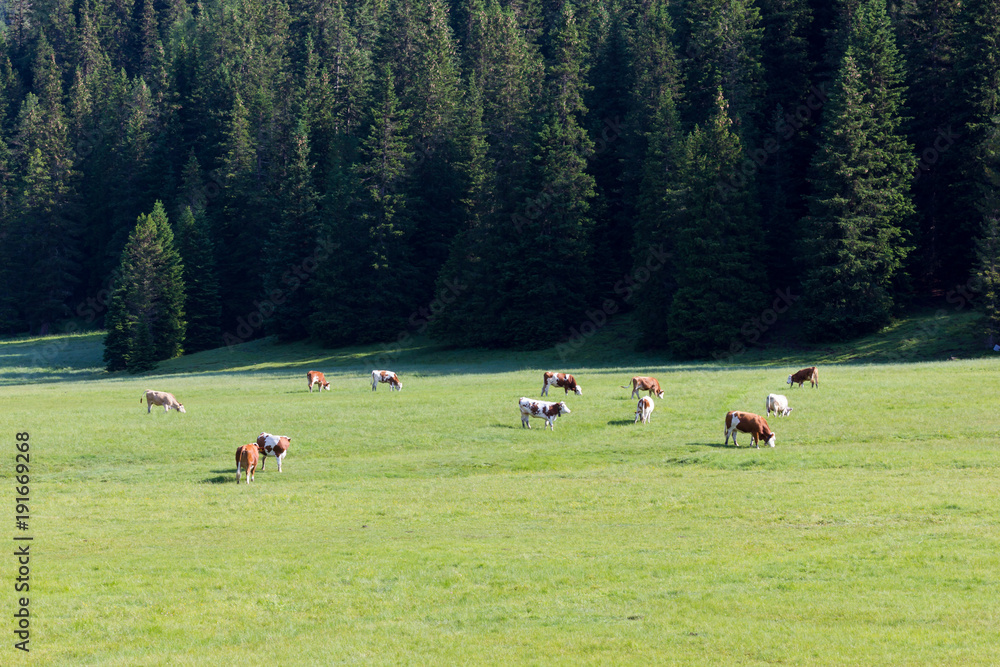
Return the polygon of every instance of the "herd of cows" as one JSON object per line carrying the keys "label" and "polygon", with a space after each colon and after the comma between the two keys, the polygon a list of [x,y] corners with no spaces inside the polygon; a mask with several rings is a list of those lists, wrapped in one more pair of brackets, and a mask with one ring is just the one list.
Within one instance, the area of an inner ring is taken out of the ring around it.
{"label": "herd of cows", "polygon": [[[275,456],[280,474],[283,460],[290,445],[290,437],[261,432],[255,442],[242,445],[236,449],[237,485],[244,473],[248,484],[253,481],[258,460],[263,471],[267,456]],[[769,427],[765,418],[753,413],[730,410],[725,417],[725,445],[731,436],[734,444],[738,448],[737,432],[747,433],[758,450],[761,439],[770,447],[775,447],[776,435]],[[652,397],[663,398],[664,393],[655,377],[637,376],[631,379],[632,398],[638,397],[634,423],[648,423],[655,406]],[[530,429],[530,417],[543,419],[550,430],[554,430],[554,423],[557,417],[571,412],[564,401],[552,402],[520,397],[519,402],[522,426]],[[546,371],[543,375],[542,396],[547,396],[550,387],[563,388],[566,395],[571,391],[582,396],[582,388],[571,374]],[[147,414],[154,405],[164,407],[165,413],[172,409],[185,414],[185,407],[169,392],[146,390]],[[785,395],[769,394],[765,399],[766,417],[774,412],[776,416],[788,416],[792,410]],[[395,372],[375,369],[372,373],[372,392],[382,383],[388,384],[391,391],[402,391],[402,384]],[[818,369],[813,365],[788,376],[787,383],[790,387],[796,384],[800,387],[807,381],[814,388],[818,387]],[[331,389],[322,372],[310,371],[306,374],[310,394],[315,386],[319,386],[319,391]],[[642,391],[648,392],[648,396],[640,397]]]}

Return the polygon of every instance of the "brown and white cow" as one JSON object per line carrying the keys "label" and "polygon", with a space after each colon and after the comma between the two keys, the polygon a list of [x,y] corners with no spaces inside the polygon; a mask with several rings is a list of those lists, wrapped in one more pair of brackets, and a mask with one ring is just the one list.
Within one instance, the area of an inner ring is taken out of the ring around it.
{"label": "brown and white cow", "polygon": [[635,419],[635,423],[640,421],[645,424],[648,423],[652,412],[655,406],[652,398],[647,396],[642,398],[638,401]]}
{"label": "brown and white cow", "polygon": [[783,395],[769,394],[766,399],[766,416],[770,416],[771,411],[774,411],[776,416],[788,416],[793,408],[788,406],[788,399]]}
{"label": "brown and white cow", "polygon": [[548,390],[550,386],[559,387],[564,388],[566,395],[572,389],[576,395],[582,395],[582,387],[577,384],[572,374],[549,372],[548,371],[543,373],[543,386],[541,395],[548,395]]}
{"label": "brown and white cow", "polygon": [[254,480],[254,472],[256,468],[260,451],[259,446],[255,443],[248,443],[237,448],[236,453],[237,472],[236,477],[237,484],[239,484],[241,473],[241,468],[246,471],[246,483],[248,484]]}
{"label": "brown and white cow", "polygon": [[330,383],[326,381],[323,373],[316,371],[309,371],[307,374],[307,380],[310,393],[312,392],[313,386],[318,384],[320,387],[319,391],[325,390],[330,390]]}
{"label": "brown and white cow", "polygon": [[[631,398],[636,398],[641,391],[648,391],[651,397],[654,393],[659,398],[663,398],[664,393],[661,389],[658,381],[654,377],[640,376],[632,377],[631,383],[632,387],[632,393]],[[628,388],[626,385],[620,388]]]}
{"label": "brown and white cow", "polygon": [[[172,408],[182,413],[187,413],[182,403],[179,403],[173,395],[167,392],[147,390],[145,393],[145,399],[147,403],[147,413],[150,413],[152,405],[163,406],[166,413]],[[140,398],[140,405],[143,400],[143,398]]]}
{"label": "brown and white cow", "polygon": [[266,459],[268,455],[274,456],[277,460],[278,470],[280,474],[282,471],[282,462],[290,446],[290,437],[281,435],[273,435],[262,431],[255,442],[259,448],[262,457],[261,466],[263,472],[266,463]]}
{"label": "brown and white cow", "polygon": [[756,414],[738,411],[731,411],[726,414],[725,423],[725,444],[727,444],[731,434],[735,446],[739,447],[736,437],[737,431],[750,434],[754,445],[759,449],[759,440],[763,439],[767,445],[774,448],[776,436],[770,429],[765,419]]}
{"label": "brown and white cow", "polygon": [[567,414],[571,412],[564,401],[556,403],[536,400],[525,397],[519,398],[519,406],[521,415],[522,427],[530,428],[529,418],[533,417],[545,419],[546,423],[550,430],[554,430],[554,422],[557,417],[563,414]]}
{"label": "brown and white cow", "polygon": [[818,386],[818,373],[817,368],[815,366],[803,369],[802,369],[788,376],[787,382],[791,387],[795,382],[801,387],[805,381],[809,381],[812,387],[814,388]]}
{"label": "brown and white cow", "polygon": [[401,382],[395,372],[382,370],[372,370],[372,391],[375,391],[379,383],[388,383],[390,387],[390,391],[394,390],[401,391],[402,387]]}

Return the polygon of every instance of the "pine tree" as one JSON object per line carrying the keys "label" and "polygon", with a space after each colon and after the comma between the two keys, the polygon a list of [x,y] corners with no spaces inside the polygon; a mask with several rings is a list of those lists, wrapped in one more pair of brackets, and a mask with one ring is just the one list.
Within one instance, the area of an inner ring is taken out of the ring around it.
{"label": "pine tree", "polygon": [[813,160],[811,182],[813,186],[802,256],[809,259],[803,286],[808,334],[816,339],[841,339],[875,331],[889,322],[894,306],[893,282],[908,251],[906,226],[913,207],[908,193],[915,162],[901,129],[903,120],[902,71],[883,0],[869,0],[858,9],[848,37],[848,45],[838,76],[831,90],[830,101],[821,136],[821,146]]}
{"label": "pine tree", "polygon": [[174,245],[172,232],[162,203],[157,201],[150,214],[141,214],[123,250],[106,319],[107,336],[105,340],[104,360],[109,371],[125,368],[132,373],[150,369],[150,364],[180,355],[185,333],[183,267]]}
{"label": "pine tree", "polygon": [[981,293],[979,303],[985,315],[985,330],[991,346],[1000,341],[1000,117],[993,119],[991,131],[986,132],[981,147],[982,162],[980,167],[978,188],[980,196],[977,207],[981,220],[981,229],[975,244],[975,250],[977,262],[976,273]]}
{"label": "pine tree", "polygon": [[[686,358],[714,356],[720,358],[739,351],[743,339],[740,334],[743,323],[758,315],[763,305],[766,280],[760,260],[759,231],[760,224],[754,200],[748,189],[722,193],[717,184],[742,163],[743,153],[739,139],[730,128],[731,123],[722,93],[718,88],[715,113],[703,131],[698,125],[686,139],[667,207],[675,239],[672,265],[677,286],[666,319],[668,341],[671,352]],[[656,342],[656,332],[646,331],[647,341]]]}
{"label": "pine tree", "polygon": [[184,206],[177,225],[177,248],[183,264],[183,280],[185,288],[185,315],[187,323],[184,341],[184,352],[188,354],[219,347],[222,343],[221,330],[221,304],[214,252],[214,246],[204,211],[200,209],[195,213],[190,206]]}
{"label": "pine tree", "polygon": [[589,264],[588,247],[593,223],[589,203],[594,194],[594,179],[586,170],[588,156],[593,152],[593,143],[580,124],[586,113],[582,95],[587,91],[585,64],[575,17],[570,2],[563,2],[550,39],[554,55],[548,69],[542,127],[536,140],[533,174],[535,184],[525,189],[525,204],[516,219],[503,230],[507,239],[498,271],[501,279],[498,304],[501,308],[500,325],[509,345],[536,346],[557,340],[583,317],[591,290],[590,277],[579,268]]}
{"label": "pine tree", "polygon": [[[282,340],[295,340],[307,336],[307,324],[311,309],[309,293],[312,289],[312,275],[319,266],[315,256],[317,247],[317,195],[312,182],[312,166],[309,162],[310,151],[308,125],[300,120],[289,138],[291,152],[277,188],[276,205],[279,217],[271,226],[265,252],[268,259],[263,285],[268,294],[281,293],[281,298],[270,321],[269,330],[277,333]],[[289,270],[293,267],[300,269],[290,276]]]}

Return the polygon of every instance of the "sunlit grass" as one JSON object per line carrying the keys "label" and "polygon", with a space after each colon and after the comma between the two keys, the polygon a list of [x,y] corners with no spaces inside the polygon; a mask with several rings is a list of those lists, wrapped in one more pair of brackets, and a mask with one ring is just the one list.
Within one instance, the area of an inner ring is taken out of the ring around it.
{"label": "sunlit grass", "polygon": [[[685,365],[651,357],[649,365],[608,362],[562,366],[546,351],[506,355],[416,348],[397,355],[404,392],[371,391],[364,364],[378,349],[341,351],[263,341],[164,363],[154,374],[71,381],[53,371],[51,381],[0,387],[2,433],[32,433],[32,663],[57,665],[422,663],[645,664],[990,664],[995,661],[1000,528],[996,510],[999,363],[991,359],[897,365],[820,365],[821,388],[788,388],[783,380],[800,360],[731,370],[717,364]],[[552,431],[520,429],[517,398],[539,395],[542,369],[573,371],[584,389]],[[778,435],[775,449],[723,448],[723,414],[731,408],[762,412],[769,392],[789,395],[793,416],[769,421]],[[280,476],[272,460],[251,486],[235,484],[234,450],[263,430],[291,434],[293,445]],[[633,373],[656,373],[666,391],[647,426],[633,425],[635,403],[621,387]],[[187,406],[188,414],[147,412],[141,394],[147,388],[171,391]],[[307,392],[305,370],[326,371],[332,392]],[[0,559],[0,580],[13,580],[13,558]],[[86,367],[86,336],[72,358]],[[0,468],[9,481],[11,456],[3,456]]]}

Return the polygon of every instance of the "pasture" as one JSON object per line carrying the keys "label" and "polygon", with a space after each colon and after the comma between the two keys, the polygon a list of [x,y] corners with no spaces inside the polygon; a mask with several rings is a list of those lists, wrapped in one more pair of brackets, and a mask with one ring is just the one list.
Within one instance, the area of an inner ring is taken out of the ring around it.
{"label": "pasture", "polygon": [[[395,366],[405,389],[371,391],[362,353],[340,356],[307,346],[277,347],[258,342],[226,358],[226,351],[179,360],[144,378],[72,371],[0,387],[0,429],[8,445],[0,458],[9,536],[13,531],[13,435],[31,433],[32,496],[31,663],[40,665],[279,664],[826,664],[830,665],[995,664],[998,643],[1000,567],[998,362],[991,359],[887,365],[820,365],[820,389],[787,387],[785,377],[810,359],[729,369],[718,365],[575,365],[535,356],[403,355]],[[789,396],[792,416],[767,419],[778,438],[774,449],[723,448],[723,415],[734,408],[763,414],[765,396],[772,392]],[[551,390],[549,400],[566,400],[572,411],[547,432],[541,419],[521,429],[517,398],[539,396],[543,370],[571,371],[583,388],[582,397]],[[272,458],[250,486],[236,484],[234,452],[263,430],[292,436],[281,475]],[[635,402],[623,386],[635,373],[656,375],[664,390],[648,425],[634,424]],[[145,412],[144,389],[172,391],[188,413]],[[13,610],[14,558],[0,558],[4,609]],[[306,370],[324,370],[333,390],[308,393]],[[9,612],[0,664],[17,660]]]}

